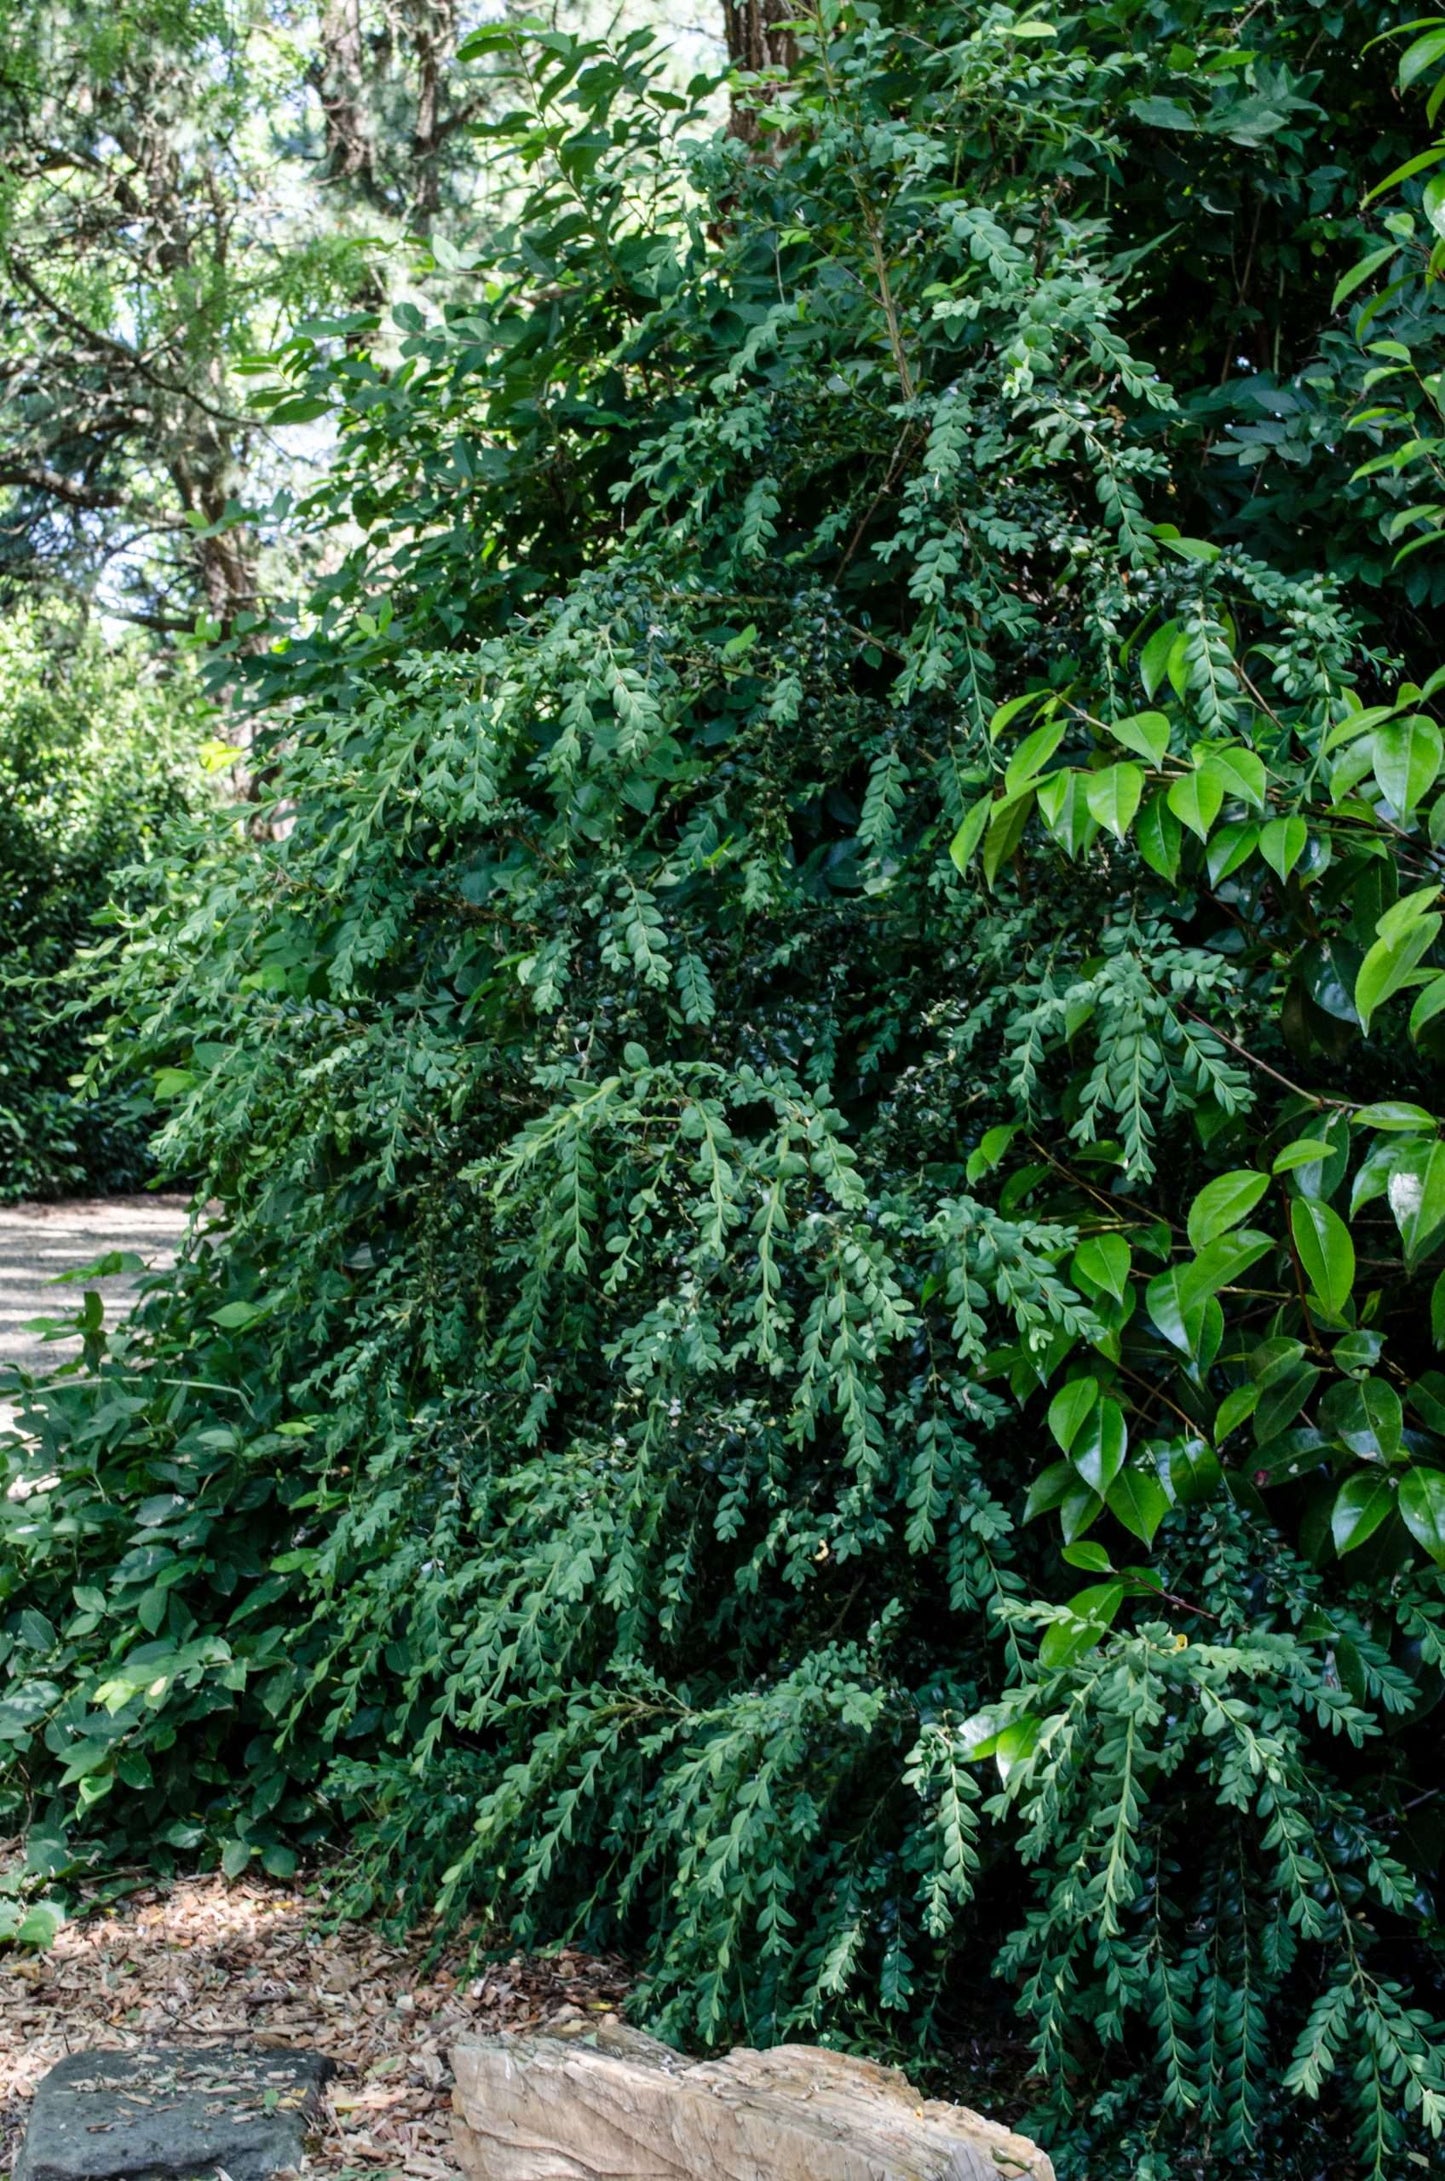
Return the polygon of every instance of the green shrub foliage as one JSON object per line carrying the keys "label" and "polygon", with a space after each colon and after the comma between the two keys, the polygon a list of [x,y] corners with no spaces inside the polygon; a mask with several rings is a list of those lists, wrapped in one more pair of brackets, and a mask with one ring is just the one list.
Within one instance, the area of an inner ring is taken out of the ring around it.
{"label": "green shrub foliage", "polygon": [[[1428,2162],[1445,2113],[1437,1712],[1445,1650],[1445,1153],[1432,1101],[1445,999],[1440,872],[1445,765],[1428,630],[1376,580],[1389,558],[1370,479],[1274,561],[1240,511],[1199,537],[1178,518],[1219,496],[1198,433],[1209,326],[1165,319],[1149,266],[1208,256],[1252,174],[1283,249],[1330,134],[1299,17],[1185,12],[1046,20],[992,7],[899,19],[827,5],[750,149],[701,127],[635,38],[614,51],[539,32],[516,41],[516,111],[495,133],[535,189],[494,264],[441,266],[452,303],[298,335],[280,418],[338,404],[343,452],[311,515],[350,545],[308,619],[255,664],[284,824],[205,865],[200,904],[139,917],[115,995],[172,1108],[162,1146],[222,1207],[217,1227],[135,1325],[33,1399],[24,1468],[59,1482],[7,1503],[10,1794],[81,1849],[147,1839],[281,1872],[330,1827],[350,1835],[357,1901],[489,1912],[526,1942],[572,1933],[634,1950],[650,2015],[679,2040],[831,2034],[916,2053],[1006,2041],[1014,2002],[1031,2049],[1033,2120],[1067,2175],[1404,2174]],[[1359,452],[1322,439],[1310,459],[1346,480]],[[1158,109],[1185,80],[1199,109],[1190,127]]]}
{"label": "green shrub foliage", "polygon": [[61,977],[81,950],[102,940],[95,921],[117,898],[134,902],[148,882],[143,865],[157,866],[167,823],[196,799],[202,710],[192,676],[160,680],[132,643],[108,649],[94,629],[78,630],[57,613],[20,609],[0,627],[0,1201],[135,1184],[151,1170],[136,1085],[117,1079],[98,1094],[78,1098],[75,1088],[102,1020]]}
{"label": "green shrub foliage", "polygon": [[[1392,35],[1398,46],[1397,78],[1401,91],[1427,85],[1426,115],[1436,128],[1435,141],[1412,153],[1371,188],[1367,202],[1380,200],[1378,222],[1365,255],[1341,277],[1334,300],[1358,299],[1352,332],[1366,368],[1359,378],[1355,429],[1369,432],[1381,450],[1360,465],[1350,483],[1380,479],[1395,502],[1383,532],[1395,546],[1394,568],[1425,554],[1430,568],[1445,537],[1445,439],[1441,432],[1441,361],[1438,286],[1445,264],[1445,134],[1440,133],[1440,110],[1445,101],[1445,16],[1417,18]],[[1426,596],[1426,585],[1415,585],[1416,596]]]}

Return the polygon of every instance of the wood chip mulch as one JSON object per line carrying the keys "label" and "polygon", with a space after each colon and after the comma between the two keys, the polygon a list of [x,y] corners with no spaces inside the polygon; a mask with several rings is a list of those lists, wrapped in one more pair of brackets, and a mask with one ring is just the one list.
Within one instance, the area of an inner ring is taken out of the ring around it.
{"label": "wood chip mulch", "polygon": [[320,1929],[325,1889],[306,1894],[284,1884],[216,1877],[149,1886],[65,1926],[43,1956],[11,1953],[0,1962],[0,2169],[8,2171],[18,2150],[34,2085],[59,2058],[76,2049],[243,2037],[321,2051],[339,2063],[306,2164],[317,2181],[384,2181],[387,2174],[456,2181],[450,2143],[450,2049],[462,2033],[516,2033],[618,2012],[628,1981],[620,1964],[571,1952],[473,1965],[465,1938],[430,1962],[428,1945],[390,1943],[365,1924]]}

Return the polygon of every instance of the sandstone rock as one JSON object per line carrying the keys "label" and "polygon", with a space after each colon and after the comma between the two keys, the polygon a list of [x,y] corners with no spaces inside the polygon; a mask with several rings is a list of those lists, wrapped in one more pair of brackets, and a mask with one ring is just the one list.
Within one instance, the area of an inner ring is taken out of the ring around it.
{"label": "sandstone rock", "polygon": [[155,2046],[133,2051],[94,2049],[70,2055],[50,2070],[37,2087],[14,2181],[214,2181],[218,2171],[233,2181],[260,2181],[301,2164],[305,2130],[316,2109],[319,2090],[334,2066],[318,2053],[229,2046],[190,2049]]}
{"label": "sandstone rock", "polygon": [[453,2050],[455,2139],[459,2160],[472,2181],[1004,2181],[1054,2181],[1050,2161],[1032,2142],[960,2106],[922,2098],[901,2072],[820,2048],[786,2045],[765,2053],[739,2048],[721,2060],[693,2064],[636,2031],[605,2025],[582,2036],[494,2037],[463,2041]]}

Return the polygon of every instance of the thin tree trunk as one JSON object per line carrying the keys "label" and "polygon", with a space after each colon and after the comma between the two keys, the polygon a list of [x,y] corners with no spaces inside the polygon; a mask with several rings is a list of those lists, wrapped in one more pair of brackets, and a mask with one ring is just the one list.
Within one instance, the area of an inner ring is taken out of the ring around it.
{"label": "thin tree trunk", "polygon": [[[734,68],[753,75],[772,70],[790,73],[797,61],[796,37],[789,25],[796,15],[788,0],[723,0],[727,51]],[[759,138],[758,108],[767,102],[768,94],[764,87],[752,87],[734,95],[728,132],[750,144]]]}
{"label": "thin tree trunk", "polygon": [[323,111],[326,134],[326,171],[329,178],[349,181],[374,203],[380,194],[376,169],[376,148],[367,98],[367,68],[359,0],[326,0],[320,20],[321,55],[311,74]]}
{"label": "thin tree trunk", "polygon": [[415,0],[408,11],[410,35],[417,61],[417,101],[411,149],[416,178],[411,207],[419,231],[428,233],[440,202],[440,153],[446,126],[440,109],[444,71],[455,50],[457,31],[454,0]]}

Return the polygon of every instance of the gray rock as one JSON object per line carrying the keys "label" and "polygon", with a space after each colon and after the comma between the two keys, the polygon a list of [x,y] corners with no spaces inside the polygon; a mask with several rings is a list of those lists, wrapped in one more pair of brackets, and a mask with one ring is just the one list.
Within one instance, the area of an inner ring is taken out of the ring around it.
{"label": "gray rock", "polygon": [[215,2181],[218,2174],[235,2181],[262,2181],[284,2169],[299,2168],[307,2125],[317,2110],[319,2089],[335,2068],[317,2053],[262,2047],[219,2046],[184,2049],[157,2045],[136,2051],[93,2049],[71,2055],[52,2068],[37,2087],[13,2181]]}

